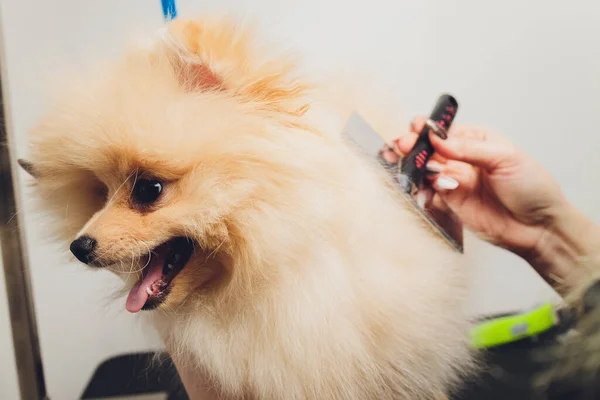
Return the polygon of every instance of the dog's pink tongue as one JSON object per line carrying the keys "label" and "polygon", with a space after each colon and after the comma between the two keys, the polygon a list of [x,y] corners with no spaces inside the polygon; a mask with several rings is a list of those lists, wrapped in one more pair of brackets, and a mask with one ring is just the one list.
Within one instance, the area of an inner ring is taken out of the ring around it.
{"label": "dog's pink tongue", "polygon": [[159,259],[154,259],[151,265],[147,266],[149,270],[145,277],[139,280],[131,289],[126,302],[126,310],[132,313],[136,313],[140,311],[148,299],[149,295],[148,291],[151,287],[153,283],[161,279],[162,277],[163,264],[161,258],[157,257]]}

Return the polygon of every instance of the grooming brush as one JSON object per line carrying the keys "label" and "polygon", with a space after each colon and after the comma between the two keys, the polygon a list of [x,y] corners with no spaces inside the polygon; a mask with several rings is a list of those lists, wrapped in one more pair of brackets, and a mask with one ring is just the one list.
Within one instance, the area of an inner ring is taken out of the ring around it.
{"label": "grooming brush", "polygon": [[403,193],[405,197],[434,229],[438,231],[447,242],[459,252],[463,253],[463,229],[462,224],[456,215],[450,209],[442,210],[430,206],[434,191],[430,184],[424,180],[426,173],[426,164],[435,152],[429,137],[430,133],[434,133],[444,140],[458,110],[458,103],[454,97],[446,94],[440,96],[433,110],[420,133],[416,142],[412,149],[402,160],[399,172],[396,177],[399,188]]}
{"label": "grooming brush", "polygon": [[384,140],[356,113],[352,114],[344,130],[345,135],[368,156],[377,158],[391,176],[397,188],[411,205],[423,218],[452,248],[461,253],[463,252],[463,226],[455,213],[448,209],[442,210],[432,206],[434,191],[429,182],[425,179],[427,162],[435,152],[429,138],[430,131],[443,139],[447,139],[447,133],[453,121],[458,109],[458,103],[454,97],[444,94],[438,100],[431,114],[412,149],[401,161],[400,166],[384,159],[382,150],[385,145]]}

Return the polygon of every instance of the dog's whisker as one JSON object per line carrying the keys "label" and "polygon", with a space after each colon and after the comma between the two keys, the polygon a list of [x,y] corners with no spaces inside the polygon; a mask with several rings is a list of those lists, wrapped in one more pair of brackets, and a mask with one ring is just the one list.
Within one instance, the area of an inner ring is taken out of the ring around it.
{"label": "dog's whisker", "polygon": [[130,270],[128,275],[130,276],[131,275],[134,268],[135,257],[134,254],[135,250],[132,246],[131,251],[132,256],[131,259]]}
{"label": "dog's whisker", "polygon": [[148,254],[146,264],[142,267],[142,271],[144,269],[150,264],[151,260],[152,254],[155,254],[145,242],[141,242],[147,247],[147,252]]}
{"label": "dog's whisker", "polygon": [[135,173],[134,180],[132,184],[130,192],[130,196],[132,195],[138,178],[139,172],[139,168],[136,168]]}
{"label": "dog's whisker", "polygon": [[102,261],[105,257],[105,256],[111,252],[111,250],[110,249],[106,249],[100,253],[96,256],[96,259]]}
{"label": "dog's whisker", "polygon": [[65,210],[65,219],[68,219],[69,209],[70,204],[72,197],[72,193],[68,198]]}
{"label": "dog's whisker", "polygon": [[207,258],[211,258],[215,256],[215,253],[216,255],[218,251],[226,241],[226,239],[223,239],[215,249],[211,251],[207,257]]}

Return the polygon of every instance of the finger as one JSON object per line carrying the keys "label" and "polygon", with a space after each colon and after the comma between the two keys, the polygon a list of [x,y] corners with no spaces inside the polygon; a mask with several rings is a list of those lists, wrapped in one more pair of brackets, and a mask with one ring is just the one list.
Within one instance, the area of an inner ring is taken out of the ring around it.
{"label": "finger", "polygon": [[[423,117],[416,117],[411,123],[410,132],[396,139],[392,142],[395,151],[399,152],[400,155],[406,155],[414,146],[422,129],[424,128],[426,119]],[[451,129],[448,134],[454,137],[461,137],[480,138],[482,135],[476,130],[469,127],[463,127],[465,128]]]}
{"label": "finger", "polygon": [[450,208],[447,203],[443,200],[442,196],[438,193],[435,193],[431,201],[430,205],[431,207],[440,211],[445,212],[450,209]]}
{"label": "finger", "polygon": [[431,185],[434,189],[441,200],[451,209],[456,212],[460,212],[461,207],[465,206],[465,201],[474,196],[477,196],[476,191],[479,186],[479,172],[469,164],[455,161],[449,161],[443,172],[430,179]]}
{"label": "finger", "polygon": [[423,129],[425,125],[427,118],[423,116],[417,116],[411,121],[410,126],[410,131],[417,134],[421,132]]}
{"label": "finger", "polygon": [[[461,206],[465,204],[465,200],[473,193],[464,186],[461,186],[457,180],[441,174],[432,184],[432,186],[436,192],[436,197],[446,205],[450,209],[455,212],[459,211]],[[442,208],[438,205],[440,209]]]}
{"label": "finger", "polygon": [[424,127],[427,119],[423,116],[418,116],[413,119],[410,123],[410,132],[393,141],[392,146],[397,153],[402,156],[408,153],[413,147],[418,137],[418,134],[422,131]]}
{"label": "finger", "polygon": [[380,155],[383,159],[389,163],[396,164],[399,160],[399,156],[390,147],[386,145],[382,150],[380,154]]}
{"label": "finger", "polygon": [[487,128],[474,126],[470,125],[455,125],[457,126],[452,126],[448,133],[449,137],[458,137],[467,138],[496,143],[511,144],[511,142],[506,138],[498,134]]}
{"label": "finger", "polygon": [[418,138],[418,134],[411,132],[393,141],[392,146],[396,152],[400,155],[405,155],[410,152]]}
{"label": "finger", "polygon": [[515,148],[509,144],[478,139],[462,137],[450,137],[446,140],[443,140],[432,133],[429,138],[437,153],[450,160],[462,161],[483,169],[490,170],[498,167],[501,163],[514,156],[515,152]]}
{"label": "finger", "polygon": [[416,196],[416,201],[418,206],[423,209],[429,203],[433,197],[435,193],[430,187],[421,187]]}
{"label": "finger", "polygon": [[433,182],[433,187],[437,192],[442,193],[446,191],[451,191],[457,189],[459,186],[459,182],[455,179],[446,175],[439,174]]}
{"label": "finger", "polygon": [[431,159],[427,162],[426,167],[426,171],[430,173],[443,173],[446,167],[446,163],[440,162],[437,160]]}
{"label": "finger", "polygon": [[418,135],[425,126],[426,118],[422,116],[418,116],[413,119],[410,124],[410,132],[406,135],[402,136],[399,138],[393,141],[393,148],[401,155],[405,155],[411,150],[415,143],[418,137]]}
{"label": "finger", "polygon": [[411,121],[410,126],[410,132],[392,141],[391,146],[398,155],[403,156],[410,152],[418,138],[419,133],[422,131],[425,126],[427,118],[423,116],[417,116]]}
{"label": "finger", "polygon": [[[397,154],[402,157],[409,153],[413,148],[418,137],[417,133],[409,133],[397,139],[392,142],[392,147]],[[439,154],[434,152],[432,156],[431,155],[431,160],[435,160],[442,163],[446,162],[446,158],[445,158]]]}
{"label": "finger", "polygon": [[488,135],[486,130],[476,128],[472,126],[466,125],[460,125],[456,126],[452,126],[447,134],[452,137],[467,138],[483,140],[488,140]]}
{"label": "finger", "polygon": [[445,176],[456,181],[461,189],[468,190],[474,190],[478,182],[479,175],[477,170],[472,166],[463,162],[449,161],[446,163],[440,163],[432,160],[427,163],[426,168],[431,173],[428,179],[432,184],[441,176]]}

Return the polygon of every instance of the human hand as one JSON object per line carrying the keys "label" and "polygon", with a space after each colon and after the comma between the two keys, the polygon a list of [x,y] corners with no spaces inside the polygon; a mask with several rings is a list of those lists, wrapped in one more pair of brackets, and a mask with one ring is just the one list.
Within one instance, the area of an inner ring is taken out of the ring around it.
{"label": "human hand", "polygon": [[[431,133],[430,138],[436,152],[427,164],[432,184],[443,204],[455,212],[467,228],[492,243],[507,249],[527,259],[534,254],[545,232],[551,229],[567,206],[567,201],[559,186],[547,170],[531,157],[504,138],[488,130],[467,126],[455,126],[450,129],[448,140],[443,140]],[[401,155],[410,151],[426,121],[425,117],[418,117],[411,123],[411,132],[394,141],[393,149]]]}

